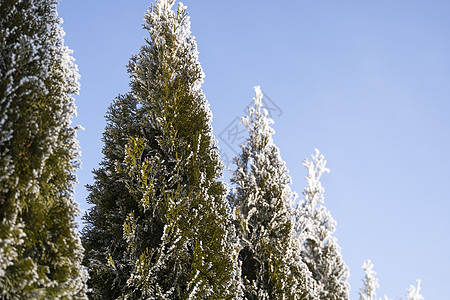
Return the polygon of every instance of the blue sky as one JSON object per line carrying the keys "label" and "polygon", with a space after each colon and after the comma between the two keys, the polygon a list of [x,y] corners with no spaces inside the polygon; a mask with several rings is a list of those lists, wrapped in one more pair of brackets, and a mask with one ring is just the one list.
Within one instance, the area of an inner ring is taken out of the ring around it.
{"label": "blue sky", "polygon": [[[442,299],[447,296],[450,265],[448,258],[450,221],[448,214],[450,207],[450,138],[450,22],[448,1],[387,0],[373,1],[287,1],[280,5],[273,1],[184,1],[188,7],[193,33],[197,39],[201,63],[206,75],[203,88],[211,106],[214,130],[217,137],[242,114],[254,95],[253,86],[258,84],[280,110],[274,115],[276,135],[274,139],[293,177],[293,189],[300,194],[305,184],[302,160],[317,148],[326,156],[331,173],[323,177],[325,204],[338,223],[337,235],[345,261],[351,269],[351,299],[357,299],[363,273],[361,266],[364,260],[372,258],[379,280],[378,296],[404,297],[406,288],[421,277],[424,299]],[[151,1],[112,1],[62,0],[59,9],[67,35],[66,43],[74,52],[81,76],[81,93],[77,96],[78,118],[74,121],[86,129],[79,133],[83,167],[78,173],[77,199],[82,209],[87,209],[85,184],[92,183],[91,170],[101,161],[101,135],[105,125],[104,114],[113,97],[128,91],[128,77],[125,66],[131,53],[137,53],[147,33],[141,29],[144,14]],[[226,137],[219,140],[223,155],[232,156],[234,151],[225,144]]]}

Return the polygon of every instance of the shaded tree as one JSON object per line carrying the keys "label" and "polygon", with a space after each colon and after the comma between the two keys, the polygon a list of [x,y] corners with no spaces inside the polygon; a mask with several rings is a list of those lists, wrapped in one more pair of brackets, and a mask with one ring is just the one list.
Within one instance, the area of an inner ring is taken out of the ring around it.
{"label": "shaded tree", "polygon": [[137,209],[137,202],[140,198],[140,194],[130,193],[125,183],[128,175],[116,171],[117,164],[124,162],[125,154],[125,147],[130,136],[139,136],[143,130],[141,126],[142,112],[139,108],[137,99],[129,93],[118,96],[110,106],[106,116],[107,124],[103,134],[103,159],[98,169],[94,170],[94,184],[87,186],[89,193],[87,202],[93,205],[83,217],[85,224],[82,233],[82,240],[85,251],[84,263],[88,268],[90,277],[88,284],[91,291],[89,295],[91,299],[116,299],[126,291],[126,283],[134,266],[127,258],[127,245],[123,236],[123,225],[128,214]]}

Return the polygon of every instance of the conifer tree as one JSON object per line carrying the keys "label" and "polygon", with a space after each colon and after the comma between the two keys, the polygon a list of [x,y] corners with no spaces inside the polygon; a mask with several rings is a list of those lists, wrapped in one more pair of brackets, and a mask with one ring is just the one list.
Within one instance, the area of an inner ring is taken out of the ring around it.
{"label": "conifer tree", "polygon": [[249,136],[246,141],[241,147],[243,152],[233,160],[237,166],[231,181],[236,186],[228,196],[233,208],[233,213],[241,246],[239,260],[241,264],[245,298],[250,299],[316,299],[316,288],[309,272],[297,254],[299,250],[296,246],[293,233],[292,206],[293,196],[290,187],[291,180],[284,162],[281,158],[279,150],[273,142],[272,136],[275,131],[269,126],[274,122],[268,116],[267,110],[263,109],[261,102],[263,95],[258,85],[255,89],[254,107],[249,107],[249,115],[242,120],[249,132]]}
{"label": "conifer tree", "polygon": [[376,294],[376,290],[379,286],[378,281],[379,280],[375,277],[376,273],[373,269],[373,265],[371,261],[369,260],[365,262],[364,262],[362,266],[363,269],[365,273],[365,277],[363,280],[363,286],[360,290],[360,300],[375,300]]}
{"label": "conifer tree", "polygon": [[340,247],[337,243],[337,239],[331,235],[335,232],[336,224],[330,213],[324,206],[318,204],[323,203],[324,199],[323,195],[324,189],[321,184],[320,179],[322,174],[329,171],[326,167],[326,161],[316,148],[315,154],[311,156],[313,161],[305,159],[303,165],[308,169],[308,174],[306,178],[308,185],[303,192],[303,199],[297,207],[296,213],[297,219],[297,237],[303,245],[301,256],[320,287],[320,299],[348,299],[350,287],[348,282],[349,272],[348,268],[343,260]]}
{"label": "conifer tree", "polygon": [[417,287],[411,285],[409,289],[408,288],[407,300],[423,300],[424,298],[420,292],[421,287],[420,286],[421,281],[419,280],[417,280]]}
{"label": "conifer tree", "polygon": [[199,63],[196,43],[190,32],[190,23],[185,6],[181,4],[173,11],[174,0],[160,0],[151,6],[145,17],[144,27],[150,36],[138,54],[131,58],[129,66],[132,93],[143,112],[140,135],[131,137],[125,148],[125,161],[117,167],[117,171],[128,175],[126,182],[130,194],[139,195],[132,212],[127,215],[124,225],[124,237],[127,247],[127,259],[133,266],[127,285],[127,291],[121,298],[166,299],[236,299],[240,294],[237,263],[235,257],[237,253],[230,224],[229,208],[225,198],[225,185],[219,181],[223,167],[220,161],[211,126],[211,112],[201,88],[204,75]]}
{"label": "conifer tree", "polygon": [[78,165],[77,156],[78,148],[75,135],[76,131],[70,124],[75,111],[74,100],[71,95],[78,92],[78,73],[69,49],[64,45],[61,21],[57,16],[55,0],[32,0],[26,1],[0,1],[0,46],[1,52],[0,75],[0,291],[2,299],[84,299],[86,275],[81,265],[82,249],[76,230],[75,217],[79,210],[73,199],[73,189],[75,181],[74,171]]}
{"label": "conifer tree", "polygon": [[95,181],[93,185],[88,186],[89,194],[87,200],[92,206],[83,218],[86,224],[82,233],[82,240],[85,251],[84,263],[89,269],[89,277],[88,285],[91,290],[89,294],[91,299],[116,299],[126,291],[126,282],[133,267],[126,255],[127,246],[123,236],[123,225],[128,214],[137,208],[137,202],[140,195],[130,194],[125,183],[127,175],[116,171],[117,164],[123,162],[125,155],[125,147],[130,136],[139,136],[141,132],[141,112],[138,106],[137,99],[129,93],[118,96],[109,108],[106,116],[107,124],[103,136],[104,147],[102,152],[104,156],[99,169],[93,171]]}
{"label": "conifer tree", "polygon": [[[373,269],[373,265],[370,259],[363,263],[362,267],[365,273],[365,277],[363,280],[363,286],[360,290],[360,300],[376,300],[376,290],[379,286],[377,277],[375,277],[376,273]],[[417,280],[417,287],[411,285],[407,291],[406,300],[422,300],[424,299],[420,292],[420,280]],[[381,299],[386,300],[390,300],[386,295]]]}

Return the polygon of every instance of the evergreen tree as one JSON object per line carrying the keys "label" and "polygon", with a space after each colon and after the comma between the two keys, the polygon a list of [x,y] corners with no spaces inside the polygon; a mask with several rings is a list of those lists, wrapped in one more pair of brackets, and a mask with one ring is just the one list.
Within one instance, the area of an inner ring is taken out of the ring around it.
{"label": "evergreen tree", "polygon": [[298,206],[296,211],[297,219],[297,237],[303,245],[301,256],[306,264],[320,287],[319,299],[348,299],[350,287],[348,282],[349,272],[348,268],[343,260],[340,247],[337,243],[337,239],[331,235],[335,232],[336,224],[329,211],[322,205],[318,206],[319,204],[324,202],[324,189],[321,184],[320,179],[322,174],[329,171],[326,167],[326,161],[316,148],[315,155],[312,155],[312,161],[305,159],[303,165],[307,168],[308,172],[306,178],[308,185],[303,192],[303,199]]}
{"label": "evergreen tree", "polygon": [[409,289],[408,288],[407,300],[422,300],[425,298],[421,295],[420,291],[421,287],[420,286],[421,281],[419,280],[417,280],[417,287],[411,285]]}
{"label": "evergreen tree", "polygon": [[230,182],[235,183],[235,189],[230,193],[229,198],[233,208],[233,213],[241,246],[239,257],[242,269],[242,279],[246,299],[316,299],[314,282],[306,267],[297,255],[299,250],[296,246],[293,234],[292,205],[293,196],[290,187],[291,180],[288,171],[272,138],[274,131],[270,126],[273,122],[268,116],[267,110],[262,110],[261,102],[263,95],[258,85],[255,89],[254,107],[249,107],[249,115],[242,120],[249,132],[249,136],[242,148],[242,153],[234,159],[237,167]]}
{"label": "evergreen tree", "polygon": [[[377,277],[375,277],[376,273],[373,269],[373,265],[369,259],[368,261],[364,262],[362,266],[364,270],[365,274],[365,278],[363,280],[363,286],[360,290],[360,300],[376,300],[376,290],[379,286]],[[407,291],[407,295],[406,300],[422,300],[424,299],[420,292],[420,280],[417,280],[417,287],[411,285]],[[383,300],[391,300],[387,296],[383,296]]]}
{"label": "evergreen tree", "polygon": [[139,136],[141,132],[141,113],[136,98],[129,94],[118,96],[111,105],[106,116],[107,124],[103,136],[104,145],[103,150],[104,157],[98,169],[93,171],[95,181],[93,185],[88,186],[89,194],[87,202],[93,205],[83,218],[86,223],[82,233],[82,240],[85,251],[84,264],[88,267],[90,278],[87,284],[91,290],[89,295],[91,299],[116,299],[126,291],[126,282],[133,267],[126,255],[127,246],[123,236],[123,225],[128,214],[138,208],[137,202],[140,198],[140,195],[130,194],[125,183],[128,176],[122,173],[116,172],[116,165],[125,159],[125,147],[130,136]]}
{"label": "evergreen tree", "polygon": [[363,269],[365,273],[365,277],[363,280],[363,286],[360,290],[360,300],[375,300],[376,294],[376,290],[379,286],[377,278],[375,277],[376,273],[373,269],[373,265],[369,259],[368,261],[364,262],[362,266]]}
{"label": "evergreen tree", "polygon": [[134,205],[130,205],[134,210],[127,215],[124,225],[124,237],[127,248],[127,259],[133,266],[123,298],[168,299],[234,299],[240,296],[236,251],[230,224],[229,208],[225,198],[225,185],[218,181],[223,167],[219,159],[215,138],[212,134],[210,109],[201,88],[204,75],[199,63],[196,43],[190,32],[190,22],[184,6],[180,4],[172,11],[174,0],[160,0],[146,13],[144,28],[148,30],[150,36],[138,54],[131,58],[129,66],[132,94],[136,98],[143,113],[140,135],[131,137],[125,148],[125,161],[117,167],[117,172],[128,175],[126,184],[130,194],[139,196]]}
{"label": "evergreen tree", "polygon": [[57,298],[84,299],[86,275],[81,265],[82,249],[76,230],[75,217],[79,210],[73,199],[73,191],[75,180],[74,171],[78,165],[77,156],[78,148],[75,135],[76,131],[70,124],[75,111],[74,101],[71,95],[78,92],[78,73],[69,49],[63,45],[63,33],[56,10],[56,1],[48,0],[0,1],[0,47],[1,51],[0,72],[0,258],[0,291],[2,299],[52,299]]}

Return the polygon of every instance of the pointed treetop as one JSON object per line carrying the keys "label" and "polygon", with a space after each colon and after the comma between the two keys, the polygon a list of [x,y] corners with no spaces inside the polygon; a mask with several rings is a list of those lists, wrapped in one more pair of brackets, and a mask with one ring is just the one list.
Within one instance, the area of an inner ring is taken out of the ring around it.
{"label": "pointed treetop", "polygon": [[173,0],[159,0],[157,3],[158,9],[160,13],[161,11],[161,9],[169,10],[170,9],[173,7],[175,1]]}
{"label": "pointed treetop", "polygon": [[368,260],[363,263],[362,268],[363,268],[365,273],[365,277],[363,280],[364,284],[362,288],[360,290],[360,299],[363,300],[374,300],[376,296],[376,290],[379,286],[378,279],[374,276],[376,276],[376,272],[373,269],[373,265],[371,261],[372,260]]}
{"label": "pointed treetop", "polygon": [[407,300],[423,300],[424,298],[420,293],[421,286],[420,288],[420,286],[421,280],[417,280],[417,288],[412,285],[410,287],[408,290]]}
{"label": "pointed treetop", "polygon": [[316,285],[307,268],[299,256],[298,244],[293,239],[293,227],[291,210],[292,200],[292,193],[290,188],[291,180],[285,163],[282,159],[278,148],[273,142],[272,136],[275,132],[270,126],[273,122],[262,103],[263,93],[260,86],[254,86],[255,96],[252,104],[248,106],[248,115],[241,119],[248,131],[248,136],[246,140],[241,146],[241,154],[235,157],[234,161],[237,167],[231,179],[235,187],[228,196],[233,209],[233,215],[241,248],[238,257],[241,267],[241,275],[245,299],[304,299],[316,294]]}
{"label": "pointed treetop", "polygon": [[348,283],[349,271],[342,257],[340,248],[335,237],[331,234],[335,233],[337,223],[332,217],[330,212],[322,205],[324,202],[324,189],[320,181],[320,179],[323,173],[329,173],[324,156],[320,154],[319,150],[315,149],[315,153],[311,156],[312,160],[305,159],[303,164],[307,169],[307,174],[306,178],[307,184],[303,191],[303,198],[297,207],[296,216],[297,214],[297,232],[299,239],[303,245],[302,256],[317,283],[322,287],[319,298],[322,299],[330,299],[330,295],[333,295],[334,299],[348,299],[350,287]]}
{"label": "pointed treetop", "polygon": [[315,150],[315,154],[311,155],[312,161],[308,161],[308,159],[303,160],[303,164],[308,170],[308,174],[305,178],[310,182],[319,182],[320,178],[323,173],[330,173],[330,171],[326,166],[327,160],[326,162],[325,158],[316,147]]}
{"label": "pointed treetop", "polygon": [[255,98],[253,98],[256,107],[258,110],[261,106],[263,95],[262,91],[261,90],[260,86],[254,86],[254,90],[256,95],[255,94]]}
{"label": "pointed treetop", "polygon": [[324,189],[321,184],[320,180],[322,173],[330,173],[330,170],[326,166],[327,161],[326,161],[324,156],[320,154],[319,150],[315,148],[315,154],[311,156],[312,160],[310,162],[307,158],[303,161],[303,165],[307,168],[309,174],[305,177],[308,183],[308,186],[303,192],[306,200],[311,203],[311,212],[319,203],[323,203],[324,199],[323,198]]}
{"label": "pointed treetop", "polygon": [[263,93],[259,85],[254,87],[255,93],[255,97],[253,98],[254,106],[248,105],[248,115],[242,118],[241,121],[246,128],[249,132],[249,141],[253,141],[252,142],[256,148],[263,148],[270,147],[273,143],[272,135],[275,134],[275,130],[269,125],[274,124],[274,120],[269,117],[268,111],[264,108],[262,103]]}

